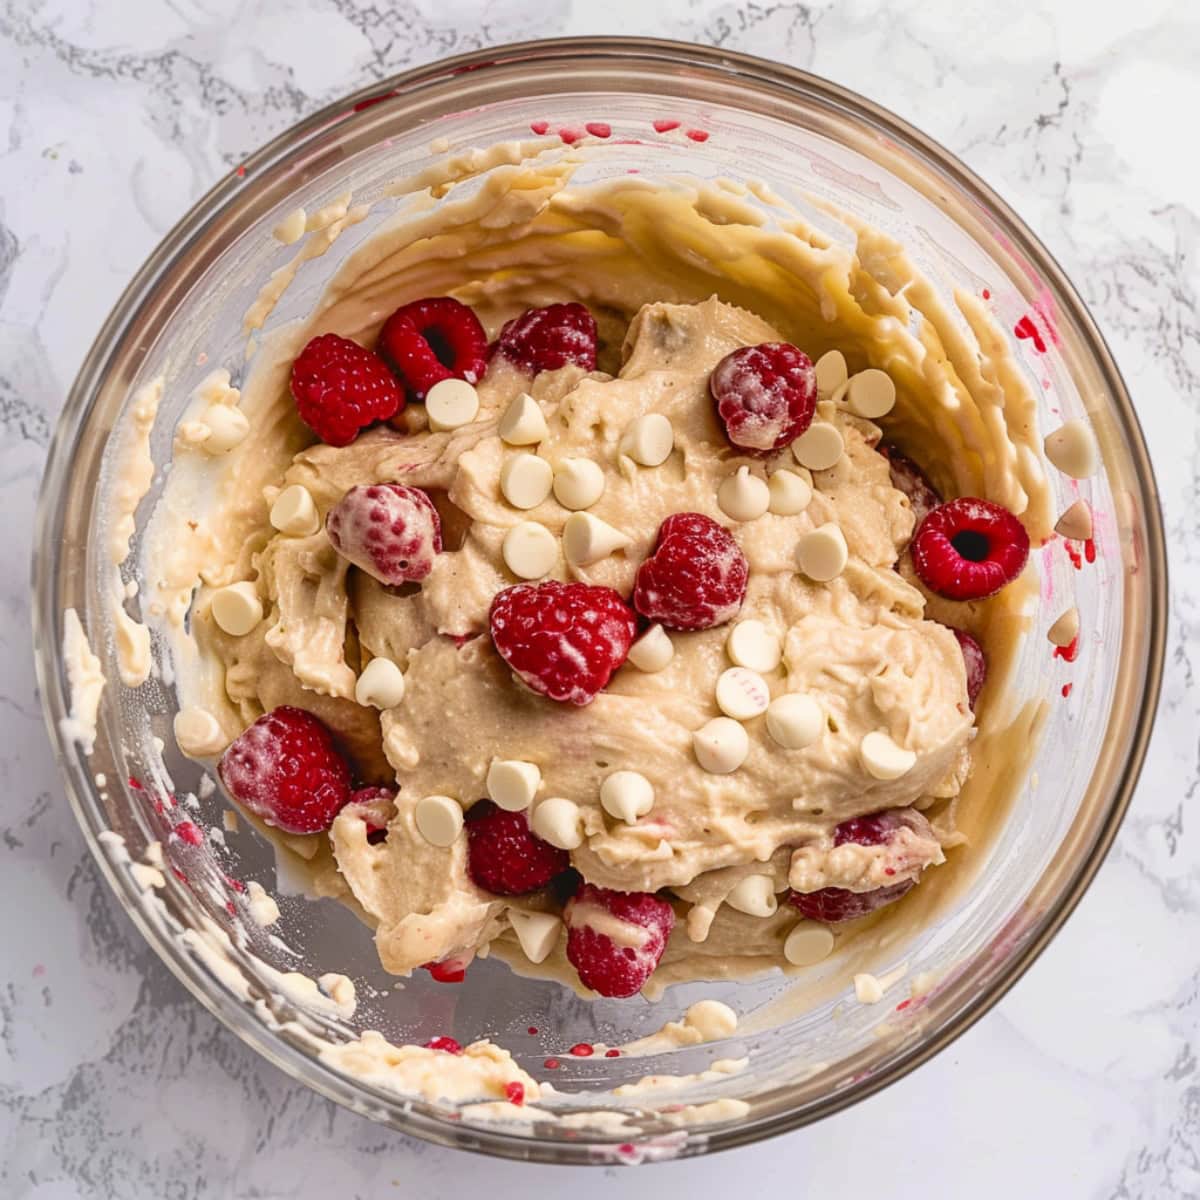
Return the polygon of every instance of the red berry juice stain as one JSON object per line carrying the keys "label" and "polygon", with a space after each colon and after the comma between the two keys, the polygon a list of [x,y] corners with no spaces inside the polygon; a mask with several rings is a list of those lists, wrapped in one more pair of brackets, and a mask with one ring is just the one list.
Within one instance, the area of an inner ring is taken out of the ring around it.
{"label": "red berry juice stain", "polygon": [[194,846],[199,846],[203,844],[203,835],[200,830],[193,822],[185,820],[177,824],[173,830],[174,834],[187,844]]}
{"label": "red berry juice stain", "polygon": [[548,121],[542,120],[538,120],[530,123],[529,129],[536,135],[540,136],[544,135],[549,131],[550,125]]}
{"label": "red berry juice stain", "polygon": [[523,1084],[519,1081],[510,1081],[505,1088],[505,1093],[509,1102],[516,1106],[523,1105],[525,1098],[525,1089]]}
{"label": "red berry juice stain", "polygon": [[527,1029],[527,1033],[531,1036],[535,1036],[538,1032],[538,1028],[534,1026],[529,1026]]}
{"label": "red berry juice stain", "polygon": [[593,136],[603,139],[610,138],[612,131],[611,125],[605,122],[590,122],[585,125],[586,132]]}
{"label": "red berry juice stain", "polygon": [[1064,684],[1061,690],[1063,698],[1068,698],[1073,690],[1073,684],[1069,682]]}
{"label": "red berry juice stain", "polygon": [[543,1066],[549,1070],[554,1070],[559,1069],[561,1065],[560,1061],[556,1058],[551,1057],[544,1060]]}
{"label": "red berry juice stain", "polygon": [[425,1048],[437,1051],[441,1051],[455,1055],[463,1054],[462,1045],[455,1039],[444,1035],[435,1037],[425,1044]]}
{"label": "red berry juice stain", "polygon": [[1072,663],[1077,660],[1079,649],[1079,638],[1077,634],[1076,636],[1066,647],[1055,646],[1053,652],[1053,657],[1059,658],[1068,663]]}
{"label": "red berry juice stain", "polygon": [[701,129],[689,129],[685,132],[685,136],[690,140],[697,143],[705,143],[709,138],[709,132]]}
{"label": "red berry juice stain", "polygon": [[128,785],[135,790],[143,790],[142,784],[136,777],[130,776],[128,779]]}
{"label": "red berry juice stain", "polygon": [[385,93],[370,97],[353,105],[351,111],[356,113],[361,112],[398,94],[394,89]]}
{"label": "red berry juice stain", "polygon": [[180,868],[171,864],[170,869],[173,875],[182,883],[186,885],[190,883],[188,877]]}
{"label": "red berry juice stain", "polygon": [[896,1011],[902,1011],[909,1007],[912,1003],[911,999],[907,999],[902,1001],[896,1005]]}
{"label": "red berry juice stain", "polygon": [[985,301],[990,300],[991,296],[990,290],[985,287],[982,291],[982,297]]}
{"label": "red berry juice stain", "polygon": [[627,174],[634,175],[640,174],[639,169],[635,168],[629,168],[626,172]]}
{"label": "red berry juice stain", "polygon": [[681,121],[671,119],[655,119],[652,124],[654,131],[661,134],[680,128]]}
{"label": "red berry juice stain", "polygon": [[594,1048],[592,1044],[584,1042],[576,1044],[570,1048],[569,1052],[572,1056],[579,1057],[591,1057],[594,1053]]}
{"label": "red berry juice stain", "polygon": [[236,905],[230,900],[225,902],[225,908],[230,917],[236,917],[237,913]]}
{"label": "red berry juice stain", "polygon": [[581,130],[566,127],[558,129],[558,135],[562,142],[568,145],[571,145],[580,140],[583,135]]}
{"label": "red berry juice stain", "polygon": [[632,1155],[636,1152],[634,1144],[628,1143],[623,1143],[618,1147],[618,1151],[622,1154],[627,1155]]}
{"label": "red berry juice stain", "polygon": [[246,174],[246,169],[244,165],[239,165],[236,171],[236,174],[239,179],[245,178]]}
{"label": "red berry juice stain", "polygon": [[222,873],[223,878],[226,885],[239,894],[244,894],[247,889],[245,884],[240,880],[232,877],[226,874]]}
{"label": "red berry juice stain", "polygon": [[620,1057],[621,1051],[616,1048],[607,1049],[604,1056],[607,1058],[615,1058]]}
{"label": "red berry juice stain", "polygon": [[46,974],[46,965],[38,963],[33,967],[32,974],[34,978],[40,978]]}
{"label": "red berry juice stain", "polygon": [[1076,570],[1081,570],[1082,566],[1082,556],[1072,541],[1068,540],[1063,543],[1067,554]]}
{"label": "red berry juice stain", "polygon": [[1096,553],[1095,542],[1093,538],[1085,539],[1084,546],[1084,556],[1086,561],[1090,564],[1095,563]]}
{"label": "red berry juice stain", "polygon": [[165,806],[162,799],[156,796],[153,800],[153,806],[156,813],[160,817],[165,815]]}
{"label": "red berry juice stain", "polygon": [[1031,340],[1035,349],[1039,353],[1046,353],[1046,344],[1040,332],[1031,317],[1027,313],[1014,325],[1014,332],[1018,339],[1027,339]]}

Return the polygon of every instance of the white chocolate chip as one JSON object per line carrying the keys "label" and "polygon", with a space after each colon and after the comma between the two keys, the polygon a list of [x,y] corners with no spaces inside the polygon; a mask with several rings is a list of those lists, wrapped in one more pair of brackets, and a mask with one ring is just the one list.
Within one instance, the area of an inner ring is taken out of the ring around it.
{"label": "white chocolate chip", "polygon": [[741,522],[754,520],[766,513],[770,503],[770,493],[768,485],[762,478],[751,474],[748,466],[741,466],[721,483],[717,497],[720,508],[730,519]]}
{"label": "white chocolate chip", "polygon": [[219,754],[229,742],[218,721],[208,710],[198,707],[188,707],[176,712],[173,724],[175,739],[182,753],[193,758],[201,758]]}
{"label": "white chocolate chip", "polygon": [[588,508],[599,500],[605,489],[605,479],[603,470],[597,463],[589,459],[574,457],[563,458],[554,471],[553,488],[555,496],[563,507],[576,511]]}
{"label": "white chocolate chip", "polygon": [[620,452],[639,464],[648,467],[657,467],[667,460],[674,446],[674,432],[668,417],[659,413],[649,413],[638,417],[625,431],[620,444]]}
{"label": "white chocolate chip", "polygon": [[889,413],[894,406],[896,398],[895,385],[886,372],[872,367],[855,375],[849,380],[845,394],[845,398],[851,410],[857,415],[864,418],[874,420]]}
{"label": "white chocolate chip", "polygon": [[250,880],[247,884],[247,906],[250,917],[260,928],[269,927],[279,920],[280,910],[276,901],[258,881]]}
{"label": "white chocolate chip", "polygon": [[854,986],[857,999],[864,1004],[877,1004],[884,998],[884,990],[879,980],[873,975],[869,973],[860,973],[854,975]]}
{"label": "white chocolate chip", "polygon": [[605,811],[615,818],[631,825],[652,810],[655,799],[653,786],[645,776],[636,771],[622,770],[613,773],[606,777],[600,787],[600,802]]}
{"label": "white chocolate chip", "polygon": [[1094,528],[1091,510],[1086,501],[1077,499],[1061,516],[1055,526],[1055,530],[1059,535],[1072,540],[1088,540],[1093,536]]}
{"label": "white chocolate chip", "polygon": [[778,904],[774,891],[774,883],[771,876],[758,874],[744,877],[726,897],[726,903],[735,910],[751,916],[762,917],[772,916],[777,910]]}
{"label": "white chocolate chip", "polygon": [[727,638],[725,647],[727,655],[734,664],[758,672],[769,672],[778,667],[782,657],[781,640],[760,621],[753,619],[748,619],[739,622],[733,626]]}
{"label": "white chocolate chip", "polygon": [[540,964],[550,955],[559,939],[563,923],[555,914],[536,912],[527,912],[517,909],[510,909],[507,915],[523,952],[531,963]]}
{"label": "white chocolate chip", "polygon": [[1077,607],[1072,606],[1061,615],[1050,627],[1047,633],[1047,637],[1051,643],[1059,647],[1068,647],[1078,636],[1080,626],[1079,613]]}
{"label": "white chocolate chip", "polygon": [[580,808],[571,800],[559,797],[551,797],[542,801],[533,811],[530,825],[534,834],[557,848],[570,851],[582,844],[582,822]]}
{"label": "white chocolate chip", "polygon": [[524,510],[535,508],[549,497],[553,481],[553,469],[547,461],[531,453],[521,453],[510,458],[503,464],[500,474],[500,488],[504,497],[513,507]]}
{"label": "white chocolate chip", "polygon": [[1057,469],[1076,480],[1093,476],[1099,468],[1099,452],[1095,437],[1089,425],[1083,419],[1072,419],[1045,437],[1044,447],[1046,456]]}
{"label": "white chocolate chip", "polygon": [[908,773],[916,765],[917,757],[913,751],[898,746],[887,733],[873,730],[864,736],[860,744],[860,756],[864,768],[873,778],[884,781],[892,781]]}
{"label": "white chocolate chip", "polygon": [[783,952],[787,962],[797,966],[810,966],[822,961],[832,952],[835,941],[832,931],[825,925],[815,922],[806,922],[798,923],[789,933],[784,943]]}
{"label": "white chocolate chip", "polygon": [[820,737],[825,727],[824,715],[820,705],[813,697],[802,693],[790,693],[773,699],[767,710],[766,723],[768,733],[776,743],[786,749],[802,749],[810,745]]}
{"label": "white chocolate chip", "polygon": [[303,485],[296,484],[283,488],[271,506],[269,517],[271,525],[280,532],[288,536],[305,537],[316,533],[321,524],[319,513],[310,492]]}
{"label": "white chocolate chip", "polygon": [[843,354],[837,350],[831,350],[820,356],[815,365],[815,375],[818,397],[823,400],[828,400],[848,380],[848,368]]}
{"label": "white chocolate chip", "polygon": [[446,848],[454,844],[463,829],[463,813],[459,804],[449,796],[433,795],[422,798],[415,806],[414,819],[418,831],[425,840],[436,847]]}
{"label": "white chocolate chip", "polygon": [[214,456],[226,453],[242,442],[249,432],[249,421],[240,409],[231,405],[213,404],[205,411],[201,419],[202,423],[209,429],[208,435],[202,443],[202,449],[207,453]]}
{"label": "white chocolate chip", "polygon": [[255,628],[263,616],[263,606],[257,595],[256,585],[247,580],[218,589],[213,595],[211,603],[211,614],[217,625],[225,632],[233,636],[243,636]]}
{"label": "white chocolate chip", "polygon": [[632,539],[606,522],[587,512],[573,512],[565,522],[562,535],[563,550],[568,563],[577,567],[590,565],[632,544]]}
{"label": "white chocolate chip", "polygon": [[553,534],[544,526],[535,522],[525,521],[514,526],[506,533],[502,545],[502,555],[507,568],[519,578],[529,580],[542,578],[552,569],[558,560],[558,544]]}
{"label": "white chocolate chip", "polygon": [[374,657],[367,665],[359,676],[355,688],[355,699],[359,705],[384,710],[393,708],[402,702],[405,692],[405,679],[399,665],[384,657]]}
{"label": "white chocolate chip", "polygon": [[303,207],[298,207],[290,212],[273,230],[273,237],[283,245],[290,245],[296,242],[306,232],[307,216]]}
{"label": "white chocolate chip", "polygon": [[627,658],[637,669],[647,673],[655,673],[667,668],[674,655],[674,648],[669,636],[660,624],[655,624],[631,645]]}
{"label": "white chocolate chip", "polygon": [[476,388],[466,380],[448,377],[434,384],[426,394],[425,405],[430,427],[433,431],[449,431],[469,424],[475,419],[479,409],[479,398]]}
{"label": "white chocolate chip", "polygon": [[832,522],[828,522],[805,534],[800,540],[797,553],[800,570],[811,579],[817,582],[828,582],[840,574],[848,562],[848,548],[840,528]]}
{"label": "white chocolate chip", "polygon": [[769,498],[769,511],[774,514],[784,516],[796,515],[807,507],[813,497],[811,482],[801,475],[787,469],[779,469],[772,474],[768,480]]}
{"label": "white chocolate chip", "polygon": [[832,423],[819,421],[811,424],[807,431],[792,443],[793,456],[800,465],[811,470],[824,470],[833,467],[840,459],[844,452],[844,440],[838,429]]}
{"label": "white chocolate chip", "polygon": [[684,1015],[684,1024],[695,1030],[704,1041],[713,1041],[732,1036],[737,1029],[738,1023],[737,1013],[730,1007],[722,1002],[710,999],[699,1001],[689,1006]]}
{"label": "white chocolate chip", "polygon": [[718,680],[716,688],[716,699],[718,706],[725,715],[739,721],[750,720],[766,711],[770,702],[770,693],[765,681],[757,672],[741,667],[733,667],[723,672]]}
{"label": "white chocolate chip", "polygon": [[714,774],[729,774],[742,765],[749,753],[749,739],[745,729],[740,723],[727,717],[719,717],[711,720],[700,729],[693,733],[693,749],[698,763],[704,770]]}
{"label": "white chocolate chip", "polygon": [[548,429],[544,414],[535,400],[528,393],[521,392],[510,404],[498,423],[498,434],[505,443],[514,446],[534,445],[546,438]]}
{"label": "white chocolate chip", "polygon": [[489,798],[499,807],[510,812],[523,811],[530,806],[541,782],[541,773],[537,765],[526,761],[493,759],[486,776],[486,787]]}

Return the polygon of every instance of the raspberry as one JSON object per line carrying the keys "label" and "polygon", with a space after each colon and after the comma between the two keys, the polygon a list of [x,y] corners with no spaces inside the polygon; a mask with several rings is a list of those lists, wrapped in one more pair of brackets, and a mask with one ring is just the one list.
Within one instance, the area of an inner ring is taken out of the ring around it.
{"label": "raspberry", "polygon": [[218,762],[219,775],[231,795],[246,809],[269,824],[291,833],[304,834],[328,830],[338,812],[350,799],[349,768],[335,746],[329,729],[312,713],[290,706],[279,706],[258,719],[231,743]]}
{"label": "raspberry", "polygon": [[348,806],[354,806],[367,824],[367,839],[370,844],[378,844],[386,840],[388,822],[394,809],[395,789],[386,787],[368,786],[354,790],[351,794]]}
{"label": "raspberry", "polygon": [[959,643],[965,664],[969,705],[973,710],[987,677],[987,663],[985,654],[980,644],[972,635],[961,629],[949,627]]}
{"label": "raspberry", "polygon": [[699,513],[684,513],[671,516],[660,527],[655,552],[641,564],[636,576],[632,604],[639,614],[677,630],[702,630],[722,624],[737,614],[745,596],[749,570],[747,560],[729,532],[710,518]]}
{"label": "raspberry", "polygon": [[710,375],[709,388],[730,443],[746,452],[765,454],[788,445],[808,429],[814,414],[817,394],[815,371],[809,357],[793,345],[786,343],[763,343],[733,351],[719,362]]}
{"label": "raspberry", "polygon": [[425,1048],[437,1051],[442,1051],[454,1055],[461,1055],[463,1051],[461,1044],[455,1039],[448,1036],[442,1035],[433,1038],[425,1044]]}
{"label": "raspberry", "polygon": [[595,320],[584,305],[572,302],[531,309],[507,322],[501,330],[494,348],[517,366],[535,375],[543,371],[557,369],[569,363],[574,363],[591,372],[596,366],[597,329]]}
{"label": "raspberry", "polygon": [[903,822],[896,820],[893,811],[885,810],[879,812],[849,819],[841,823],[834,829],[834,847],[849,843],[869,846],[886,844],[892,834]]}
{"label": "raspberry", "polygon": [[578,583],[547,582],[517,585],[498,592],[492,603],[489,620],[492,639],[499,654],[529,688],[553,700],[585,706],[605,687],[614,672],[624,662],[636,630],[636,618],[617,592],[609,588]]}
{"label": "raspberry", "polygon": [[530,831],[526,813],[502,810],[489,800],[480,800],[471,807],[467,816],[468,853],[467,870],[474,883],[485,890],[500,895],[522,895],[543,888],[557,875],[569,867],[569,853],[545,842]]}
{"label": "raspberry", "polygon": [[472,310],[450,296],[417,300],[398,308],[386,321],[380,333],[378,350],[405,386],[412,401],[421,402],[432,385],[448,378],[458,378],[474,384],[482,378],[487,364],[487,340],[485,330]]}
{"label": "raspberry", "polygon": [[888,461],[892,485],[909,499],[911,509],[917,526],[930,511],[941,503],[941,498],[919,466],[912,460],[902,454],[894,447],[881,447],[881,452]]}
{"label": "raspberry", "polygon": [[935,508],[923,519],[911,543],[912,562],[917,575],[932,592],[951,600],[977,600],[993,595],[1020,574],[1028,558],[1029,538],[1021,522],[1002,506],[979,498],[963,497],[945,503]]}
{"label": "raspberry", "polygon": [[789,892],[787,901],[809,919],[829,924],[834,924],[859,918],[900,899],[914,886],[915,880],[905,880],[898,884],[865,892],[855,892],[835,887],[828,887],[809,893]]}
{"label": "raspberry", "polygon": [[432,500],[420,489],[401,484],[381,483],[353,486],[327,514],[326,528],[330,541],[339,554],[382,583],[392,585],[421,581],[430,574],[435,556],[442,551],[441,521]]}
{"label": "raspberry", "polygon": [[441,983],[458,983],[464,980],[468,961],[457,957],[449,957],[442,960],[421,964],[421,969],[426,970],[434,981]]}
{"label": "raspberry", "polygon": [[[585,985],[605,997],[624,998],[634,995],[642,988],[661,960],[675,922],[675,913],[667,901],[648,893],[623,893],[583,883],[564,909],[564,919],[568,929],[566,955]],[[639,927],[644,933],[621,939],[621,944],[588,923],[589,909],[602,909],[610,923],[612,917],[625,924]],[[629,940],[641,943],[630,945]]]}
{"label": "raspberry", "polygon": [[374,354],[352,341],[334,334],[325,334],[310,340],[293,363],[290,380],[291,391],[300,417],[323,442],[340,448],[353,442],[362,428],[374,422],[389,419],[404,407],[404,398],[386,365]]}

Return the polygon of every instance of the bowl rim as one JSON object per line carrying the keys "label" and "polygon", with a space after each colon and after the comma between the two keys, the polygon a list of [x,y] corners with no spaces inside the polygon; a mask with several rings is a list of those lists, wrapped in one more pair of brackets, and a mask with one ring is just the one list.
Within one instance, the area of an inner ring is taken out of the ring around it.
{"label": "bowl rim", "polygon": [[1150,582],[1146,614],[1148,651],[1126,759],[1093,845],[1051,907],[1034,921],[1031,934],[985,989],[960,1007],[933,1036],[896,1055],[889,1065],[813,1106],[742,1123],[690,1129],[669,1157],[729,1149],[787,1132],[838,1112],[883,1090],[951,1044],[1003,998],[1036,960],[1074,910],[1107,855],[1129,805],[1144,762],[1160,694],[1165,658],[1168,592],[1165,541],[1157,486],[1140,424],[1120,372],[1095,321],[1054,257],[1001,197],[942,145],[878,104],[813,73],[740,52],[660,38],[580,36],[504,43],[424,64],[370,84],[332,102],[278,134],[210,188],[170,230],[131,279],[98,332],[69,391],[50,443],[37,504],[32,568],[35,665],[45,720],[71,806],[92,854],[125,912],[170,971],[223,1025],[270,1062],[329,1099],[424,1140],[520,1160],[562,1163],[612,1162],[595,1156],[594,1147],[625,1138],[600,1136],[573,1143],[471,1127],[467,1129],[411,1110],[398,1096],[350,1081],[273,1033],[234,997],[213,991],[173,939],[146,917],[135,889],[97,840],[103,826],[86,762],[60,731],[59,719],[67,708],[59,641],[62,603],[52,557],[39,549],[62,544],[69,467],[102,384],[127,334],[163,270],[209,229],[251,174],[286,155],[295,156],[314,138],[377,103],[451,81],[464,72],[525,62],[586,61],[592,65],[676,64],[724,79],[749,78],[757,84],[833,107],[912,152],[935,179],[939,176],[1001,217],[1015,248],[1050,286],[1083,337],[1088,352],[1103,377],[1139,483],[1146,537],[1143,551]]}

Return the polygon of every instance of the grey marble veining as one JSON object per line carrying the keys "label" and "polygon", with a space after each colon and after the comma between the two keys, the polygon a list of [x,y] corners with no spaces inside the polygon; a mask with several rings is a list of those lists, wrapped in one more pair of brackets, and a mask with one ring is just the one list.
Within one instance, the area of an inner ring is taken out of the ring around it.
{"label": "grey marble veining", "polygon": [[[742,1189],[847,1197],[972,1195],[984,1200],[1022,1195],[1152,1200],[1200,1195],[1200,839],[1193,812],[1200,790],[1200,348],[1200,164],[1191,130],[1200,107],[1200,8],[1191,0],[1027,0],[814,0],[810,3],[524,0],[0,0],[0,481],[4,512],[0,620],[0,1194],[16,1198],[119,1197],[447,1196],[552,1193],[649,1195],[665,1186],[710,1196]],[[257,145],[342,92],[437,56],[519,38],[593,32],[659,34],[755,52],[819,72],[886,104],[958,153],[1014,205],[1067,268],[1103,327],[1136,398],[1158,474],[1172,551],[1171,644],[1160,718],[1138,797],[1112,856],[1057,942],[998,1008],[938,1059],[887,1092],[834,1119],[761,1147],[623,1175],[522,1167],[443,1151],[379,1129],[319,1099],[255,1057],[195,1004],[144,945],[107,893],[62,798],[34,693],[26,576],[38,476],[61,399],[95,331],[132,271],[195,197]]]}

